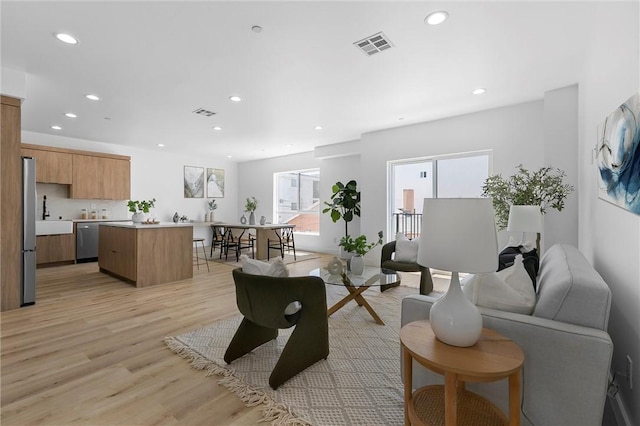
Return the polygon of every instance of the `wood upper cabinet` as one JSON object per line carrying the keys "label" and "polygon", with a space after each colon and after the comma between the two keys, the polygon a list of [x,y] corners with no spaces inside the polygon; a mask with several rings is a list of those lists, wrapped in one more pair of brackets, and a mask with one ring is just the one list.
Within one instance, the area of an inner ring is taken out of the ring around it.
{"label": "wood upper cabinet", "polygon": [[130,198],[130,157],[119,155],[27,144],[23,143],[21,147],[22,156],[34,157],[36,161],[36,182],[70,184],[70,197],[80,199],[125,200]]}
{"label": "wood upper cabinet", "polygon": [[73,176],[70,194],[71,198],[90,199],[105,199],[124,200],[130,198],[130,161],[125,159],[102,157],[87,155],[73,154]]}
{"label": "wood upper cabinet", "polygon": [[72,184],[72,154],[52,151],[27,148],[21,148],[21,155],[36,158],[36,182],[47,183]]}

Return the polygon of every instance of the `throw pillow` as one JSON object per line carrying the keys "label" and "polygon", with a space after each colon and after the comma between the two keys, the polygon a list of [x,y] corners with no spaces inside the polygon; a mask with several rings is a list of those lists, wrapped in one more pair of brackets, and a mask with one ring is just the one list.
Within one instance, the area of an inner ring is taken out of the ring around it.
{"label": "throw pillow", "polygon": [[498,272],[470,275],[462,279],[463,291],[467,299],[476,305],[499,310],[530,315],[533,311],[536,299],[535,292],[530,283],[530,278],[524,267],[522,254],[515,257],[513,265]]}
{"label": "throw pillow", "polygon": [[[249,258],[247,255],[241,255],[240,259],[242,266],[244,272],[249,274],[270,276],[273,277],[289,277],[289,271],[281,258],[276,258],[270,262],[266,262]],[[292,315],[298,312],[303,307],[299,301],[294,301],[286,306],[284,312],[285,315]]]}
{"label": "throw pillow", "polygon": [[394,260],[398,262],[413,263],[417,263],[418,249],[419,239],[409,240],[405,235],[401,233],[396,233],[396,240],[395,255]]}
{"label": "throw pillow", "polygon": [[263,275],[275,277],[288,277],[289,273],[287,268],[281,258],[277,258],[269,262],[266,262],[249,258],[247,255],[240,255],[240,261],[242,265],[243,272],[256,275]]}
{"label": "throw pillow", "polygon": [[521,245],[519,246],[509,246],[504,248],[499,255],[499,265],[498,272],[513,265],[515,257],[522,254],[524,267],[530,277],[535,292],[537,285],[537,276],[539,269],[539,256],[537,251],[535,248],[527,251],[526,246]]}

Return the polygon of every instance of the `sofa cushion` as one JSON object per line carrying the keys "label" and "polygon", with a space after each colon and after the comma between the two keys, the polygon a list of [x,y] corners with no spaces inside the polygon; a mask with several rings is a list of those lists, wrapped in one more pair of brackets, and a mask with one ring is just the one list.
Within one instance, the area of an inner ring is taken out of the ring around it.
{"label": "sofa cushion", "polygon": [[602,278],[589,263],[585,257],[573,246],[562,244],[556,244],[546,251],[541,261],[538,282],[538,291],[536,304],[533,314],[535,316],[578,325],[595,328],[606,331],[607,327],[611,302],[611,293],[609,288]]}

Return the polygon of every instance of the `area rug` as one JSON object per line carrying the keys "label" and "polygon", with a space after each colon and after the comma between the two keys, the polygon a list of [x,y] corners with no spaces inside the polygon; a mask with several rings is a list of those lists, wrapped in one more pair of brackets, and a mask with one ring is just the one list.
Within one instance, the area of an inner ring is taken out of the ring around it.
{"label": "area rug", "polygon": [[[276,425],[403,425],[403,388],[401,380],[399,334],[401,301],[404,296],[416,293],[416,289],[400,286],[381,293],[374,287],[363,294],[384,322],[385,326],[376,324],[366,310],[352,301],[329,318],[330,353],[328,359],[318,362],[291,379],[274,391],[268,386],[268,378],[290,334],[291,330],[281,330],[279,337],[228,365],[223,360],[224,353],[242,317],[238,315],[183,335],[165,338],[165,342],[170,349],[191,362],[193,368],[206,370],[208,375],[221,375],[220,382],[249,406],[263,404],[263,420]],[[329,307],[347,293],[343,287],[326,286]]]}
{"label": "area rug", "polygon": [[[297,250],[296,253],[296,258],[295,260],[293,254],[285,253],[284,260],[283,260],[285,264],[289,264],[319,258],[321,254],[310,252],[304,252]],[[209,258],[210,261],[221,263],[233,266],[241,266],[240,262],[236,262],[235,254],[229,255],[228,260],[225,260],[225,257],[219,258],[219,251],[213,252],[213,257]],[[270,260],[272,260],[277,256],[272,255]],[[245,253],[250,256],[250,252]]]}

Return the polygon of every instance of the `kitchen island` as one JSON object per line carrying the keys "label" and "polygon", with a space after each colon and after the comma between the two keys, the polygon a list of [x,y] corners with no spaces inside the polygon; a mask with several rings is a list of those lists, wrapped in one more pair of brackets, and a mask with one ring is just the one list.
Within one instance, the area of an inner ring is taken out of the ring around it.
{"label": "kitchen island", "polygon": [[146,224],[127,222],[100,222],[99,231],[98,264],[101,272],[109,274],[140,287],[181,280],[193,277],[192,251],[193,229],[192,225],[188,223],[170,223]]}

